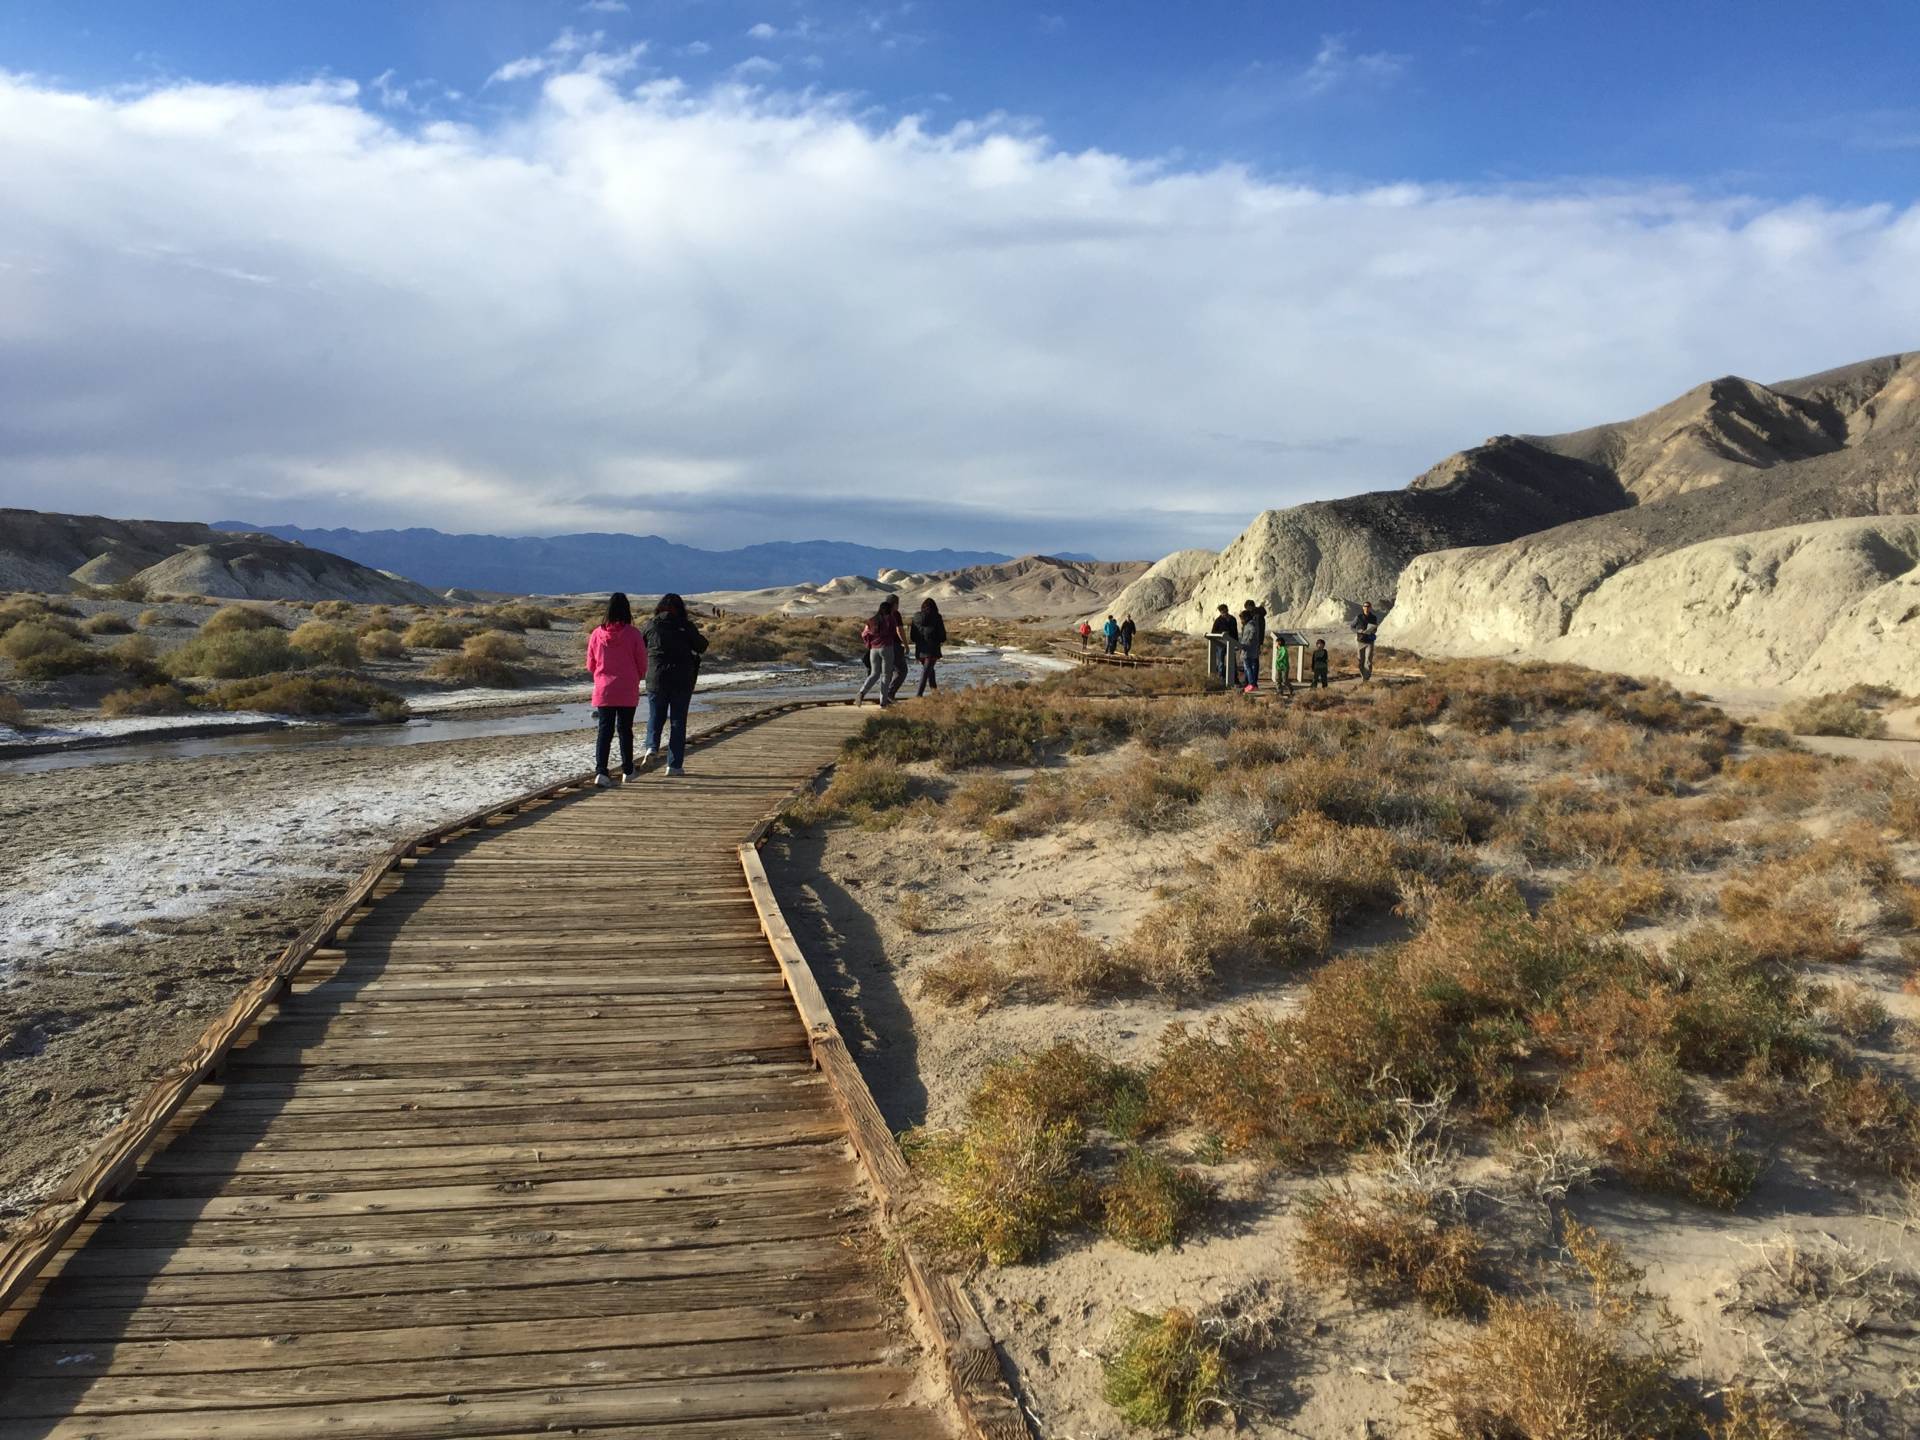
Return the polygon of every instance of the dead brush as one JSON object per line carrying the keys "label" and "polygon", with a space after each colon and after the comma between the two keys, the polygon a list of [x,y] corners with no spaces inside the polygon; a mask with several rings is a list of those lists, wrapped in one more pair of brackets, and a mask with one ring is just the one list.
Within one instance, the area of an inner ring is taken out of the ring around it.
{"label": "dead brush", "polygon": [[1476,1313],[1484,1304],[1489,1293],[1483,1279],[1482,1241],[1453,1206],[1432,1191],[1406,1187],[1388,1187],[1363,1196],[1349,1189],[1328,1189],[1310,1199],[1303,1209],[1295,1253],[1305,1275],[1338,1281],[1375,1301],[1415,1300],[1437,1315]]}
{"label": "dead brush", "polygon": [[1712,735],[1659,733],[1620,723],[1602,723],[1571,729],[1570,736],[1590,772],[1638,793],[1652,795],[1678,795],[1714,776],[1728,752],[1724,740]]}
{"label": "dead brush", "polygon": [[1759,1162],[1736,1147],[1733,1137],[1705,1131],[1694,1114],[1695,1104],[1677,1065],[1669,1054],[1644,1050],[1584,1067],[1572,1076],[1572,1090],[1597,1118],[1593,1134],[1627,1183],[1677,1196],[1713,1209],[1732,1210],[1747,1196],[1759,1172]]}
{"label": "dead brush", "polygon": [[1027,926],[1017,931],[1003,949],[999,961],[1001,972],[1023,987],[1045,997],[1081,1001],[1138,988],[1143,978],[1114,948],[1083,930],[1077,922],[1068,920]]}
{"label": "dead brush", "polygon": [[1023,787],[1018,804],[987,819],[982,826],[983,833],[991,840],[1006,841],[1046,834],[1073,820],[1077,813],[1077,802],[1071,787],[1059,776],[1046,775],[1033,778]]}
{"label": "dead brush", "polygon": [[1087,800],[1088,808],[1098,808],[1139,834],[1189,826],[1195,821],[1195,806],[1217,778],[1217,767],[1206,756],[1194,753],[1165,756],[1143,752],[1098,779]]}
{"label": "dead brush", "polygon": [[1698,1435],[1702,1416],[1685,1397],[1678,1372],[1692,1352],[1673,1336],[1677,1321],[1636,1288],[1640,1274],[1594,1233],[1569,1221],[1566,1236],[1574,1270],[1589,1282],[1590,1298],[1584,1303],[1563,1302],[1544,1295],[1521,1299],[1493,1296],[1488,1303],[1486,1323],[1463,1337],[1429,1349],[1407,1391],[1411,1409],[1440,1435],[1466,1440],[1665,1440]]}
{"label": "dead brush", "polygon": [[1803,751],[1775,750],[1741,759],[1729,764],[1724,771],[1728,788],[1736,794],[1755,798],[1775,814],[1798,814],[1818,803],[1828,790],[1835,762],[1827,757]]}

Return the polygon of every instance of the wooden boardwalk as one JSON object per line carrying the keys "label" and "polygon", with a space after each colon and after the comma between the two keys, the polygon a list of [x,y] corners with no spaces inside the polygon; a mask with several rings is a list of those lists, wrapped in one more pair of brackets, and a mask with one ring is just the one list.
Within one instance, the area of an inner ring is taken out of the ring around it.
{"label": "wooden boardwalk", "polygon": [[107,1440],[397,1440],[476,1436],[868,1437],[909,1440],[952,1433],[873,1260],[860,1241],[872,1202],[759,921],[735,846],[784,796],[830,758],[857,718],[847,707],[799,711],[749,727],[693,752],[687,779],[650,775],[618,791],[564,795],[521,817],[440,843],[389,877],[175,1118],[120,1199],[97,1206],[0,1324],[0,1440],[92,1436]]}

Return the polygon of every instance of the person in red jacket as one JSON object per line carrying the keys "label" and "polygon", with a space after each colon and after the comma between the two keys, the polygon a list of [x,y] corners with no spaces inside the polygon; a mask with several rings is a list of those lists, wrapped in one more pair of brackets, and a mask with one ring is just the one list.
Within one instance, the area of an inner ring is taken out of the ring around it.
{"label": "person in red jacket", "polygon": [[594,680],[593,701],[598,721],[594,786],[604,789],[614,784],[608,769],[611,744],[617,729],[624,781],[634,778],[633,721],[642,682],[648,671],[648,653],[643,637],[633,626],[629,597],[621,591],[610,595],[604,622],[593,631],[589,639],[586,665]]}

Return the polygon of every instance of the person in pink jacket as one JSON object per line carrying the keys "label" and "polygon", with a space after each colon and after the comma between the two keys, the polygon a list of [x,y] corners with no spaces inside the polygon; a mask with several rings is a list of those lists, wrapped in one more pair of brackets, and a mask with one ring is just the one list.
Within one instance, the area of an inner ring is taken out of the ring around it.
{"label": "person in pink jacket", "polygon": [[647,674],[648,656],[644,639],[633,625],[629,597],[621,591],[610,595],[604,622],[589,637],[586,665],[594,681],[592,702],[598,719],[594,786],[605,789],[614,783],[608,769],[611,744],[617,729],[624,781],[634,778],[633,723],[642,681]]}

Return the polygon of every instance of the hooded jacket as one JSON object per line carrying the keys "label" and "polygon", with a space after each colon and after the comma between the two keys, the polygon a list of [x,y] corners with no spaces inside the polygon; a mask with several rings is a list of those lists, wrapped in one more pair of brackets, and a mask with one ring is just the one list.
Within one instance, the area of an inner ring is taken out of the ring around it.
{"label": "hooded jacket", "polygon": [[657,613],[648,621],[643,637],[650,660],[645,676],[647,694],[673,694],[692,693],[696,685],[701,654],[709,647],[707,639],[690,620],[663,613]]}

